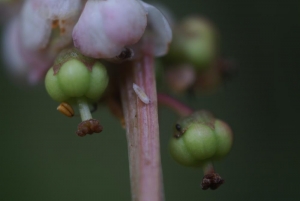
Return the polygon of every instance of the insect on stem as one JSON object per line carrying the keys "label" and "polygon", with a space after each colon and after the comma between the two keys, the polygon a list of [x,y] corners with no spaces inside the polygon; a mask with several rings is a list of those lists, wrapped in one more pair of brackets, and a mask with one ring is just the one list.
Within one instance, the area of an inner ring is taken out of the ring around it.
{"label": "insect on stem", "polygon": [[137,85],[138,84],[133,83],[133,88],[136,94],[143,103],[148,104],[150,103],[150,99],[149,98],[145,93],[143,89]]}

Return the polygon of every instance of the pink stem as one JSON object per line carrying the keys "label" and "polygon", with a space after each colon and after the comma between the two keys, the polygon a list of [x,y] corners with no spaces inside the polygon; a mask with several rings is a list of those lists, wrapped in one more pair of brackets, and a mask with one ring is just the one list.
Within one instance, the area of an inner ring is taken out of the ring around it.
{"label": "pink stem", "polygon": [[180,116],[183,117],[188,116],[194,112],[195,111],[186,105],[177,100],[166,94],[158,93],[160,94],[157,94],[158,103],[160,104],[168,107],[174,111]]}
{"label": "pink stem", "polygon": [[[153,55],[148,52],[146,52],[141,60],[131,62],[128,66],[124,66],[121,81],[121,97],[124,114],[129,152],[130,174],[132,198],[133,201],[163,201],[164,199],[162,179],[162,174],[160,157],[159,130],[157,110],[157,97],[154,70],[154,60]],[[133,89],[133,83],[135,83],[144,90],[150,100],[150,104],[146,104],[141,101],[135,93]]]}

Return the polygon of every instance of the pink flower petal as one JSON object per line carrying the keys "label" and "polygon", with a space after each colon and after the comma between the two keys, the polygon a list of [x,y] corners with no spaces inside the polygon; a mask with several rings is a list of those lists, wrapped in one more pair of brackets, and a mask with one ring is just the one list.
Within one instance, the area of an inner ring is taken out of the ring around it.
{"label": "pink flower petal", "polygon": [[5,29],[4,33],[3,42],[3,52],[4,56],[5,66],[10,74],[19,82],[28,82],[34,84],[41,80],[49,67],[53,64],[54,58],[48,55],[43,51],[33,51],[25,49],[22,45],[20,34],[20,18],[14,18],[8,25]]}
{"label": "pink flower petal", "polygon": [[38,9],[38,11],[43,18],[55,20],[58,19],[65,19],[78,14],[81,10],[83,5],[81,0],[31,0],[34,7]]}
{"label": "pink flower petal", "polygon": [[21,34],[22,42],[25,48],[31,50],[36,50],[45,48],[49,40],[51,32],[51,20],[46,18],[41,17],[41,13],[39,12],[38,11],[38,7],[33,3],[36,1],[28,0],[24,3],[23,8],[21,14]]}
{"label": "pink flower petal", "polygon": [[170,26],[168,22],[164,16],[158,9],[151,5],[144,2],[142,2],[142,3],[148,14],[148,25],[147,29],[148,29],[150,33],[149,36],[153,42],[154,46],[154,55],[157,56],[161,56],[165,55],[168,51],[170,42],[172,41],[172,31]]}
{"label": "pink flower petal", "polygon": [[57,0],[28,0],[24,3],[21,15],[22,20],[21,25],[21,35],[23,44],[25,48],[32,50],[39,50],[44,49],[48,45],[54,22],[57,21],[59,26],[61,35],[63,36],[62,41],[64,44],[60,46],[62,46],[70,42],[72,38],[72,30],[78,18],[82,8],[82,4],[81,0],[63,0],[65,1]]}
{"label": "pink flower petal", "polygon": [[88,0],[78,22],[74,28],[73,35],[74,45],[85,55],[96,58],[112,58],[120,54],[124,46],[136,43],[143,35],[146,25],[146,13],[141,5],[140,1],[134,0],[110,0],[102,1]]}
{"label": "pink flower petal", "polygon": [[6,26],[4,30],[3,43],[2,50],[3,48],[3,57],[5,64],[5,66],[9,72],[10,73],[15,77],[20,77],[25,76],[29,69],[21,53],[19,34],[19,21],[15,18]]}
{"label": "pink flower petal", "polygon": [[124,45],[129,45],[134,44],[138,42],[142,36],[145,30],[147,23],[147,15],[140,1],[134,0],[109,0],[102,2],[103,6],[101,8],[101,12],[103,16],[104,21],[103,21],[106,34],[107,34],[110,40],[116,43]]}
{"label": "pink flower petal", "polygon": [[97,58],[101,58],[112,57],[118,54],[118,49],[113,46],[109,40],[102,29],[103,25],[103,17],[99,10],[99,6],[101,2],[97,1],[88,1],[86,4],[84,9],[78,21],[73,30],[73,36],[74,46],[80,50],[84,54],[91,57]]}

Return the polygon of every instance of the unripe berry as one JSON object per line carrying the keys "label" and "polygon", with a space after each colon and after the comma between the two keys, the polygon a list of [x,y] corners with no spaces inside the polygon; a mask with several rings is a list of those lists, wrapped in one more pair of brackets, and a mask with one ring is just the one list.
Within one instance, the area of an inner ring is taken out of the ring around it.
{"label": "unripe berry", "polygon": [[91,112],[89,107],[89,103],[94,103],[98,101],[100,97],[104,92],[108,84],[108,76],[105,67],[94,59],[83,56],[76,48],[64,49],[57,58],[53,66],[49,70],[45,78],[45,85],[48,93],[55,101],[62,102],[57,109],[63,114],[69,117],[74,116],[74,110],[70,104],[77,104],[82,121],[79,125],[76,132],[78,136],[84,136],[88,134],[98,133],[102,131],[103,129],[98,120],[92,118]]}
{"label": "unripe berry", "polygon": [[227,155],[231,148],[232,144],[232,133],[230,127],[224,122],[218,119],[214,119],[212,115],[208,112],[204,111],[200,111],[194,113],[188,117],[181,120],[176,126],[176,131],[174,135],[169,144],[170,152],[173,158],[179,163],[186,166],[199,166],[204,165],[208,161],[219,159]]}
{"label": "unripe berry", "polygon": [[194,17],[195,18],[189,18],[184,21],[181,26],[182,28],[185,39],[182,42],[183,50],[188,61],[190,61],[196,68],[201,69],[208,66],[210,64],[216,59],[217,51],[217,35],[216,31],[210,22],[202,18],[198,18]]}
{"label": "unripe berry", "polygon": [[195,122],[191,124],[181,136],[177,138],[176,137],[172,138],[170,144],[170,148],[171,154],[176,161],[183,165],[190,166],[197,166],[202,164],[205,160],[210,158],[214,155],[217,150],[217,140],[212,129],[208,125]]}
{"label": "unripe berry", "polygon": [[217,140],[218,145],[217,146],[217,150],[214,156],[215,159],[219,159],[222,158],[228,154],[231,149],[233,141],[233,136],[231,128],[224,122],[218,119],[217,119],[214,124],[215,129],[215,133]]}
{"label": "unripe berry", "polygon": [[85,97],[88,101],[93,102],[97,101],[103,93],[107,86],[108,82],[108,78],[105,67],[99,62],[94,63],[90,71],[81,61],[74,59],[70,59],[61,66],[56,75],[52,67],[47,74],[45,80],[46,89],[50,96],[55,100],[59,102],[66,101],[71,101],[75,98]]}
{"label": "unripe berry", "polygon": [[209,67],[216,59],[218,55],[218,34],[216,30],[212,24],[207,20],[203,18],[197,17],[190,17],[181,22],[180,24],[174,31],[174,38],[170,47],[169,53],[164,60],[170,63],[186,63],[195,67],[196,70],[202,70]]}

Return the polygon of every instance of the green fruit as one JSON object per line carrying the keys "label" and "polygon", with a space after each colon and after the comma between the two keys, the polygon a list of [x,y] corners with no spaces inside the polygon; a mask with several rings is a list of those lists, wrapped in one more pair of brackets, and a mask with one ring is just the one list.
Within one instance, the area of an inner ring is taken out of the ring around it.
{"label": "green fruit", "polygon": [[188,117],[181,120],[176,126],[176,130],[175,134],[171,140],[169,146],[170,152],[173,158],[179,163],[186,166],[200,166],[204,164],[208,161],[219,159],[227,155],[230,150],[232,146],[232,132],[229,126],[224,122],[220,120],[214,118],[209,112],[205,111],[200,111],[194,113]]}
{"label": "green fruit", "polygon": [[169,145],[169,149],[172,156],[176,161],[182,165],[189,166],[195,166],[198,164],[198,160],[193,156],[192,156],[187,148],[186,144],[185,144],[184,140],[183,140],[179,138],[172,138]]}
{"label": "green fruit", "polygon": [[60,69],[56,76],[58,77],[58,83],[62,90],[67,96],[72,97],[80,97],[84,96],[89,87],[90,78],[90,74],[89,71],[82,62],[78,61],[79,60],[72,59],[63,64]]}
{"label": "green fruit", "polygon": [[90,71],[85,64],[78,60],[73,58],[71,58],[61,65],[58,72],[55,75],[53,68],[50,68],[47,74],[45,79],[45,83],[46,89],[49,95],[55,100],[59,102],[66,101],[70,101],[75,98],[86,98],[90,103],[98,100],[103,93],[107,86],[108,82],[108,76],[105,68],[100,62],[95,62]]}
{"label": "green fruit", "polygon": [[173,34],[173,40],[170,46],[170,50],[168,54],[163,60],[169,63],[186,63],[190,65],[194,66],[197,71],[201,71],[211,66],[216,59],[218,55],[219,38],[218,33],[213,25],[206,19],[198,17],[193,16],[186,19],[180,23],[178,27],[174,29]]}
{"label": "green fruit", "polygon": [[89,87],[85,94],[86,97],[91,100],[95,101],[99,99],[100,97],[104,92],[108,84],[108,76],[106,70],[103,65],[99,62],[97,62],[93,65],[92,70],[92,71],[90,75],[90,80]]}
{"label": "green fruit", "polygon": [[207,159],[211,158],[217,150],[217,140],[213,130],[208,125],[200,123],[192,123],[187,129],[181,137],[177,138],[175,137],[171,139],[169,147],[172,157],[178,162],[183,165],[188,166],[193,166],[201,164]]}
{"label": "green fruit", "polygon": [[184,31],[185,40],[181,42],[183,42],[183,50],[188,61],[190,61],[196,68],[201,69],[208,66],[210,64],[216,59],[217,51],[217,36],[216,31],[210,22],[204,19],[200,18],[187,18],[182,24],[182,28]]}
{"label": "green fruit", "polygon": [[222,121],[217,119],[215,122],[214,127],[215,125],[215,133],[217,140],[218,145],[217,146],[217,150],[214,156],[214,158],[218,159],[222,158],[228,154],[231,149],[233,141],[233,136],[232,132],[230,128],[226,123]]}
{"label": "green fruit", "polygon": [[217,140],[214,134],[214,131],[208,126],[204,124],[193,123],[187,130],[181,138],[186,146],[186,147],[189,152],[195,159],[199,160],[203,160],[212,157],[217,150]]}

